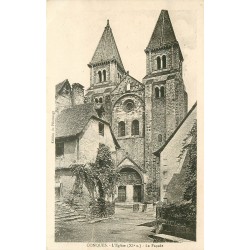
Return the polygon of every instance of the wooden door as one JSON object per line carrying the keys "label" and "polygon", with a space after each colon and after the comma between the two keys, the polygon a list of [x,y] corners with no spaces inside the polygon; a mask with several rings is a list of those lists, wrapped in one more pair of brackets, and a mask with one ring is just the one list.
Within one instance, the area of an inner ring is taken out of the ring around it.
{"label": "wooden door", "polygon": [[121,202],[125,202],[126,200],[126,186],[119,186],[118,189],[118,201]]}
{"label": "wooden door", "polygon": [[134,202],[141,202],[141,185],[135,185],[134,188],[134,193],[133,198]]}

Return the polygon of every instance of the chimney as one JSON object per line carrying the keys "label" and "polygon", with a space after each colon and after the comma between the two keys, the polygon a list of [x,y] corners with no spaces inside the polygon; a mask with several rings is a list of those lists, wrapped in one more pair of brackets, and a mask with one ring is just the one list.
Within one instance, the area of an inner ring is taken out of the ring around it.
{"label": "chimney", "polygon": [[73,106],[83,104],[84,102],[84,86],[78,83],[74,83],[73,85],[72,83],[72,104]]}

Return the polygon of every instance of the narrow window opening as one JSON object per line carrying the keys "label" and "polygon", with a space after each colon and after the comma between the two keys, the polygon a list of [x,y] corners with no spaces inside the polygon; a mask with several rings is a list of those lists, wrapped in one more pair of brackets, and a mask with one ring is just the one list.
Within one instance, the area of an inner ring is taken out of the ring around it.
{"label": "narrow window opening", "polygon": [[125,122],[122,121],[118,123],[118,136],[120,137],[125,136]]}
{"label": "narrow window opening", "polygon": [[99,103],[102,103],[103,101],[102,97],[99,98]]}
{"label": "narrow window opening", "polygon": [[160,133],[158,136],[158,142],[162,142],[162,135]]}
{"label": "narrow window opening", "polygon": [[99,81],[100,82],[102,82],[102,75],[101,71],[98,71]]}
{"label": "narrow window opening", "polygon": [[103,81],[106,81],[106,70],[103,70]]}
{"label": "narrow window opening", "polygon": [[138,120],[134,120],[132,123],[132,135],[139,135],[139,121]]}
{"label": "narrow window opening", "polygon": [[157,60],[157,68],[158,70],[161,69],[161,59],[158,55]]}
{"label": "narrow window opening", "polygon": [[158,87],[156,87],[155,90],[155,97],[158,98],[159,98],[159,96],[160,92]]}
{"label": "narrow window opening", "polygon": [[166,55],[163,55],[162,58],[162,65],[163,69],[166,69]]}
{"label": "narrow window opening", "polygon": [[105,136],[104,135],[104,124],[103,123],[99,123],[99,135]]}
{"label": "narrow window opening", "polygon": [[161,86],[160,91],[160,97],[164,97],[165,93],[164,94],[165,91],[164,86]]}
{"label": "narrow window opening", "polygon": [[130,83],[127,83],[126,87],[126,91],[128,91],[129,92],[131,87]]}

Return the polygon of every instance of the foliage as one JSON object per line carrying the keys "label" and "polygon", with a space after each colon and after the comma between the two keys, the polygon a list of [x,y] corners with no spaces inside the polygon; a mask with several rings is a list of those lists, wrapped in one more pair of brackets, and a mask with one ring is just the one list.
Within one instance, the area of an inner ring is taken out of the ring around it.
{"label": "foliage", "polygon": [[196,205],[189,202],[178,204],[172,204],[163,206],[158,209],[160,209],[160,213],[158,216],[162,219],[169,220],[173,220],[181,222],[190,223],[192,223],[196,221]]}
{"label": "foliage", "polygon": [[116,185],[120,178],[120,174],[116,172],[109,147],[103,144],[100,144],[99,147],[95,164],[93,164],[91,170],[96,177],[97,181],[97,185],[99,190],[99,194],[102,199],[103,197],[104,199],[105,195],[111,196],[109,195],[114,195],[116,190]]}
{"label": "foliage", "polygon": [[148,196],[147,194],[147,198],[148,202],[152,202],[152,203],[157,201],[157,197],[159,197],[159,192],[160,191],[156,190],[156,180],[153,180],[153,181],[147,184],[146,189]]}
{"label": "foliage", "polygon": [[197,198],[197,122],[195,119],[195,122],[191,130],[186,138],[184,139],[183,146],[179,159],[183,157],[184,153],[187,152],[187,157],[188,161],[186,166],[185,183],[184,185],[185,187],[183,198],[186,201],[191,201],[192,204],[196,204]]}
{"label": "foliage", "polygon": [[90,214],[95,217],[106,217],[114,214],[115,212],[114,203],[108,202],[110,201],[105,201],[105,199],[101,198],[96,199],[98,200],[92,200],[90,203]]}
{"label": "foliage", "polygon": [[107,146],[103,144],[99,144],[98,152],[97,157],[95,163],[85,164],[76,164],[76,163],[71,166],[72,174],[76,177],[72,192],[76,196],[83,196],[83,185],[85,185],[89,192],[89,193],[93,200],[95,197],[95,190],[98,188],[99,198],[105,199],[106,194],[107,196],[114,195],[115,189],[116,184],[119,179],[119,175],[120,174],[116,173],[110,150]]}

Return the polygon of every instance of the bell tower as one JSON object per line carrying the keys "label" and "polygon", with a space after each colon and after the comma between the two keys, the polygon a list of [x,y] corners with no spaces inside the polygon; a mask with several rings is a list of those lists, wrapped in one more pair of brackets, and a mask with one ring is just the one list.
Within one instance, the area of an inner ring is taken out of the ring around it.
{"label": "bell tower", "polygon": [[160,148],[169,137],[185,116],[187,112],[187,95],[182,77],[182,68],[183,58],[179,44],[176,38],[170,18],[167,10],[162,10],[158,19],[155,27],[147,47],[145,50],[146,56],[146,76],[142,79],[145,86],[145,166],[148,171],[149,181],[153,195],[157,196],[159,191],[159,172],[157,158],[153,156],[153,152]]}
{"label": "bell tower", "polygon": [[107,24],[102,35],[91,61],[88,65],[90,69],[90,86],[98,86],[102,87],[105,84],[116,84],[120,82],[122,77],[126,72],[123,65],[111,28],[108,19]]}

